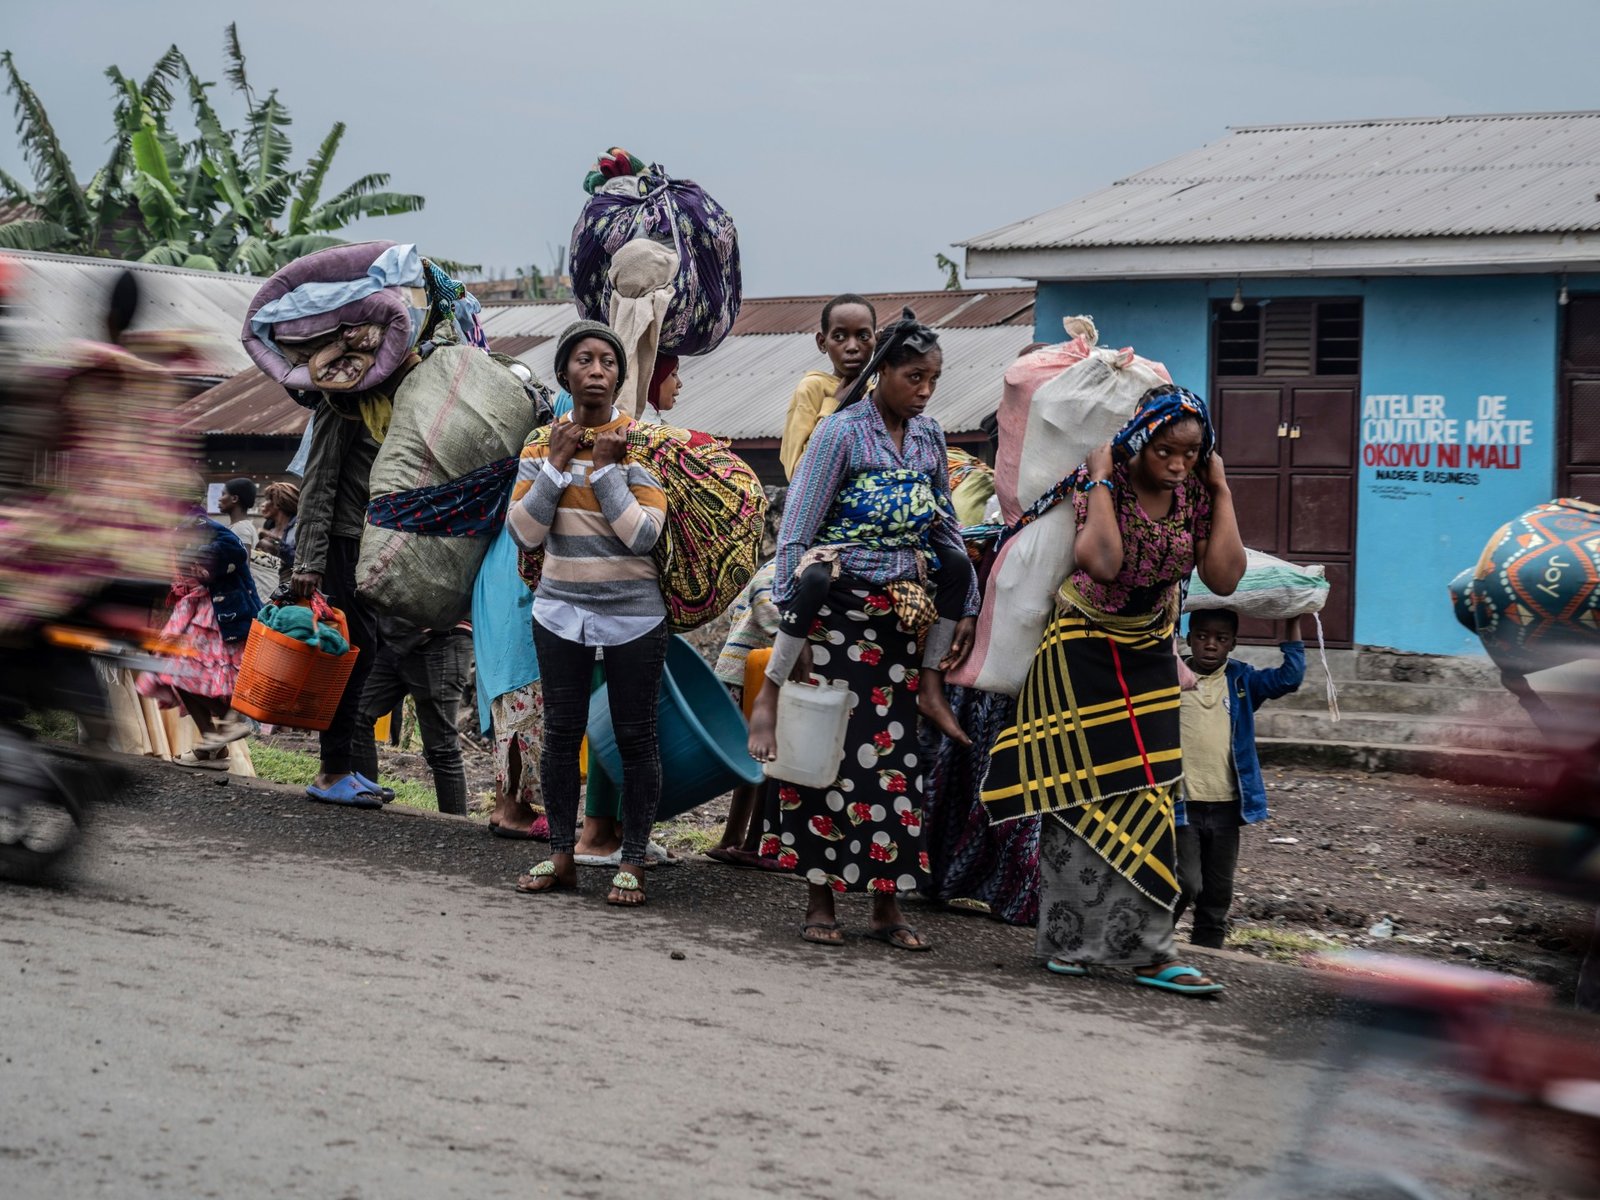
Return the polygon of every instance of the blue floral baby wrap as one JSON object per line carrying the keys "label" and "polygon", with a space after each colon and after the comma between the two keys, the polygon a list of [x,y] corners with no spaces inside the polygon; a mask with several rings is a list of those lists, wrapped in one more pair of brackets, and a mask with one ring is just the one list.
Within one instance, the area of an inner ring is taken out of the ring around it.
{"label": "blue floral baby wrap", "polygon": [[941,509],[929,474],[904,467],[863,471],[843,487],[815,541],[815,545],[856,545],[878,549],[927,548],[930,530]]}

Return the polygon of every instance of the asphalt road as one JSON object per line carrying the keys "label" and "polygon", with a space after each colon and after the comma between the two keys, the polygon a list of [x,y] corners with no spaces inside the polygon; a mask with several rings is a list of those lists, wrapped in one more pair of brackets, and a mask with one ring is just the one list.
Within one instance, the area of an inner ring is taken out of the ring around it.
{"label": "asphalt road", "polygon": [[[915,956],[856,939],[834,952],[798,942],[799,885],[695,861],[653,873],[647,910],[607,909],[602,871],[585,872],[583,895],[528,898],[509,887],[534,854],[457,818],[323,809],[281,789],[146,765],[122,802],[98,812],[88,847],[54,888],[0,887],[0,1190],[8,1200],[68,1197],[830,1197],[1290,1195],[1272,1171],[1302,1135],[1301,1115],[1332,1023],[1304,971],[1228,957],[1200,961],[1231,984],[1219,1003],[1151,993],[1118,979],[1058,980],[1031,965],[1032,931],[914,909],[937,952]],[[1463,1196],[1535,1195],[1501,1168],[1464,1155],[1457,1133],[1409,1101],[1382,1119],[1467,1183]],[[864,926],[864,902],[842,906],[846,927]]]}

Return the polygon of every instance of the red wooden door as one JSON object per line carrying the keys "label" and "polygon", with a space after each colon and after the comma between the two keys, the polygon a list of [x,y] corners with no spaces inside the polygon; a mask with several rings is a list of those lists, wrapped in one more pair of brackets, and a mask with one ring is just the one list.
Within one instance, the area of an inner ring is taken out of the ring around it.
{"label": "red wooden door", "polygon": [[1574,296],[1565,308],[1560,385],[1560,452],[1558,494],[1600,504],[1600,296]]}
{"label": "red wooden door", "polygon": [[[1227,469],[1245,545],[1293,562],[1324,564],[1331,592],[1322,620],[1328,642],[1349,645],[1353,636],[1360,315],[1360,301],[1273,300],[1247,303],[1242,314],[1221,303],[1214,314],[1213,401],[1219,448]],[[1243,622],[1240,635],[1255,641],[1277,636],[1264,622]]]}

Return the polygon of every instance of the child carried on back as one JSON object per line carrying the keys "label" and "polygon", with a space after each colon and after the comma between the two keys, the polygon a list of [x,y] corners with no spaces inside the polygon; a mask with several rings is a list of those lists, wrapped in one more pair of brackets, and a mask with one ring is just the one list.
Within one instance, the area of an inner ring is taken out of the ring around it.
{"label": "child carried on back", "polygon": [[[818,542],[803,555],[796,570],[794,591],[785,607],[764,677],[775,686],[761,689],[750,715],[750,753],[759,761],[769,761],[774,753],[778,690],[786,681],[807,679],[806,642],[840,570],[840,553],[862,543],[853,533],[857,529],[869,536],[876,516],[872,511],[853,512],[845,496],[839,497],[818,535]],[[955,741],[970,745],[945,695],[943,677],[968,600],[973,566],[964,556],[947,563],[924,531],[920,547],[924,569],[922,582],[933,590],[933,599],[921,598],[937,613],[924,643],[918,713]],[[870,383],[895,347],[895,330],[911,326],[905,320],[889,327],[881,337],[851,333],[851,352],[863,343],[870,357],[863,363],[856,357],[844,362],[832,333],[873,314],[870,304],[852,295],[843,295],[825,307],[818,344],[835,359],[835,369],[845,389],[837,410],[847,409],[870,395]],[[795,408],[801,397],[798,389],[785,441],[794,431]],[[811,430],[805,430],[800,445],[809,440]]]}

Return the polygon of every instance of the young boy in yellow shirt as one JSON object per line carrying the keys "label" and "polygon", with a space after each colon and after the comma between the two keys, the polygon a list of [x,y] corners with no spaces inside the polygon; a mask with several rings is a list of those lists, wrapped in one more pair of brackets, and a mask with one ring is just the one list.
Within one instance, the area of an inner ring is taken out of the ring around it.
{"label": "young boy in yellow shirt", "polygon": [[816,335],[817,348],[828,355],[833,372],[810,371],[803,377],[791,398],[780,448],[780,459],[787,478],[792,479],[794,471],[817,425],[837,409],[839,393],[857,378],[874,351],[876,332],[876,312],[870,302],[857,294],[847,293],[834,297],[823,307],[820,330]]}

